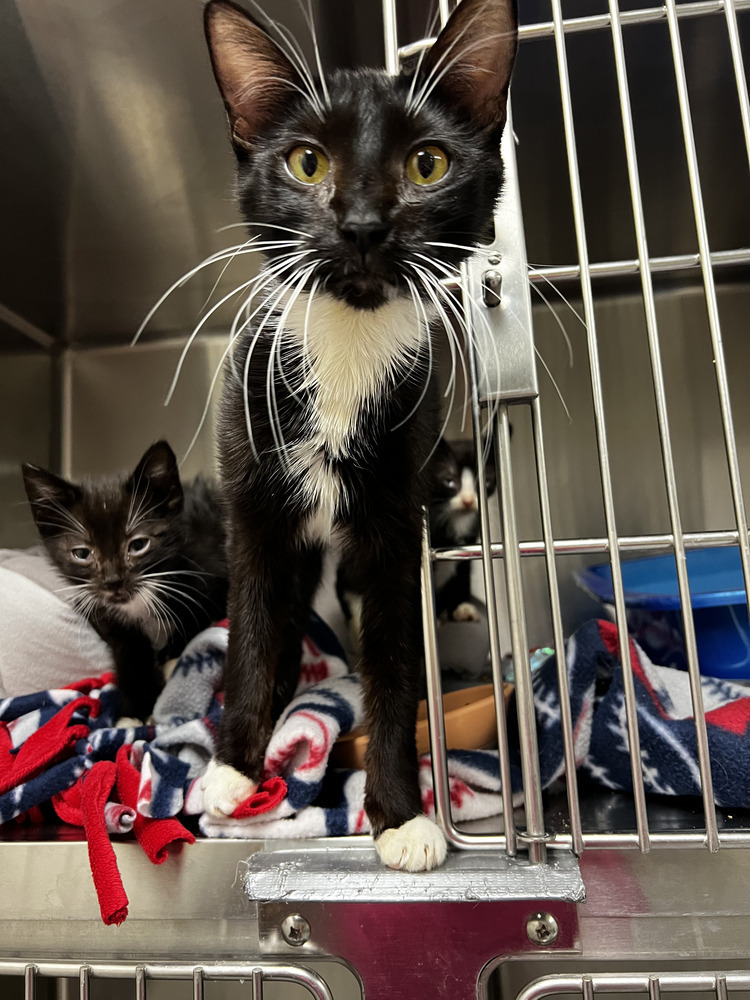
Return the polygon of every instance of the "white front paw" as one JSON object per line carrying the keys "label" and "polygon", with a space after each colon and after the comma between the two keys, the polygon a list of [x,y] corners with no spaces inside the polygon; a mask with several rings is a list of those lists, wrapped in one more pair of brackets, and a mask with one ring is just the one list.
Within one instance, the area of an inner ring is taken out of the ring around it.
{"label": "white front paw", "polygon": [[446,856],[447,846],[443,833],[434,822],[420,814],[397,828],[387,829],[376,839],[375,844],[380,857],[384,864],[391,868],[413,872],[428,871],[442,864]]}
{"label": "white front paw", "polygon": [[476,622],[480,620],[480,616],[478,611],[472,603],[468,602],[463,602],[454,609],[452,616],[455,621],[460,622]]}
{"label": "white front paw", "polygon": [[221,764],[212,757],[201,780],[204,810],[216,818],[225,818],[231,816],[238,805],[255,793],[257,786],[253,781],[229,765]]}

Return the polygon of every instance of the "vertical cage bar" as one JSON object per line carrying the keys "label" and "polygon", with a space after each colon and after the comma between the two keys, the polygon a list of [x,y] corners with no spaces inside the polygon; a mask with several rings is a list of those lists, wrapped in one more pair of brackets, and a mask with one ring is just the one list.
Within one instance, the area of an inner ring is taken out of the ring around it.
{"label": "vertical cage bar", "polygon": [[595,995],[593,980],[590,975],[584,974],[581,981],[581,990],[582,1000],[594,1000],[594,993]]}
{"label": "vertical cage bar", "polygon": [[196,967],[193,971],[193,1000],[204,1000],[204,971],[202,967]]}
{"label": "vertical cage bar", "polygon": [[71,980],[66,977],[58,977],[55,981],[55,988],[54,992],[55,1000],[71,1000],[72,995]]}
{"label": "vertical cage bar", "polygon": [[706,723],[693,615],[670,429],[652,278],[649,267],[649,256],[626,63],[618,0],[609,0],[613,43],[631,199],[635,229],[653,383],[671,530],[674,539],[675,559],[682,614],[697,745],[699,769],[708,847],[712,851],[718,850],[719,844]]}
{"label": "vertical cage bar", "polygon": [[660,1000],[661,994],[661,987],[658,975],[650,975],[648,978],[648,992],[649,1000]]}
{"label": "vertical cage bar", "polygon": [[531,403],[532,427],[536,460],[536,467],[546,567],[557,669],[561,725],[562,729],[571,843],[574,854],[581,855],[584,846],[582,834],[575,754],[574,734],[568,680],[567,664],[557,572],[542,426],[540,401],[537,396]]}
{"label": "vertical cage bar", "polygon": [[146,970],[144,966],[140,965],[135,968],[135,1000],[146,1000]]}
{"label": "vertical cage bar", "polygon": [[263,971],[259,968],[254,968],[252,971],[251,983],[252,989],[252,996],[253,1000],[263,1000]]}
{"label": "vertical cage bar", "polygon": [[748,527],[736,443],[716,291],[711,261],[706,221],[681,42],[675,0],[665,0],[690,185],[710,332],[714,356],[714,365],[725,440],[728,466],[747,601],[750,597],[750,543],[748,539]]}
{"label": "vertical cage bar", "polygon": [[634,804],[639,846],[644,853],[649,850],[648,821],[641,764],[636,701],[629,647],[620,557],[616,527],[603,398],[593,300],[593,294],[585,228],[565,40],[561,0],[551,0],[566,144],[569,167],[571,194],[580,271],[581,287],[587,334],[590,379],[592,391],[605,521],[611,566],[620,657],[622,666]]}
{"label": "vertical cage bar", "polygon": [[89,966],[83,965],[79,971],[79,1000],[89,1000],[90,996],[90,976],[91,970]]}
{"label": "vertical cage bar", "polygon": [[[528,842],[530,860],[535,863],[542,863],[546,857],[544,817],[533,692],[526,623],[521,562],[517,529],[513,475],[510,454],[510,430],[507,404],[502,403],[498,405],[494,429],[504,548],[504,561],[515,684],[520,752],[526,820],[526,838]],[[483,467],[479,472],[481,482],[484,477]],[[481,437],[476,447],[481,448]]]}
{"label": "vertical cage bar", "polygon": [[36,986],[37,966],[30,964],[24,968],[24,1000],[35,1000],[36,994]]}
{"label": "vertical cage bar", "polygon": [[399,60],[397,28],[396,0],[382,0],[382,6],[384,30],[385,65],[386,71],[391,75],[397,75],[399,71]]}
{"label": "vertical cage bar", "polygon": [[[482,548],[482,565],[486,604],[491,666],[495,695],[495,711],[498,739],[499,757],[506,843],[506,852],[510,855],[517,854],[517,834],[513,809],[508,755],[507,726],[503,693],[502,656],[500,645],[498,612],[491,541],[487,484],[485,472],[482,433],[482,414],[480,401],[476,353],[473,344],[468,344],[468,353],[472,422],[477,457],[478,473],[477,479]],[[465,264],[462,268],[462,279],[464,303],[468,302],[467,295],[468,274]],[[539,786],[538,759],[533,762]],[[504,537],[506,554],[508,549],[508,540]],[[493,434],[494,428],[490,425],[487,432]],[[502,470],[497,467],[502,481]],[[528,661],[528,649],[524,653]]]}
{"label": "vertical cage bar", "polygon": [[750,167],[750,102],[739,33],[735,4],[734,0],[724,0],[724,6],[733,64],[737,87],[748,162]]}
{"label": "vertical cage bar", "polygon": [[426,511],[423,518],[421,572],[421,598],[430,746],[434,796],[435,821],[450,840],[453,825],[451,820],[449,779],[447,771],[445,726],[442,708],[442,687],[437,646],[437,630],[434,595],[434,578],[430,553],[429,523]]}
{"label": "vertical cage bar", "polygon": [[726,975],[717,973],[715,980],[715,988],[716,1000],[728,1000],[727,980]]}

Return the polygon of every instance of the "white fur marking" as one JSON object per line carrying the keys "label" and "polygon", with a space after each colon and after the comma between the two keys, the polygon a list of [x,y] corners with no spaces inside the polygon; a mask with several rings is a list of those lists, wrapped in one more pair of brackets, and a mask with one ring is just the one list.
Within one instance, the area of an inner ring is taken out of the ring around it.
{"label": "white fur marking", "polygon": [[302,476],[302,488],[312,508],[305,532],[310,540],[328,542],[336,518],[348,501],[340,479],[329,467],[324,456],[343,458],[348,457],[351,439],[363,409],[375,403],[388,382],[412,362],[426,335],[426,330],[410,299],[396,299],[375,310],[358,310],[327,294],[314,296],[311,302],[306,294],[300,294],[292,305],[285,320],[285,327],[300,344],[307,373],[302,386],[313,390],[313,405],[309,420],[311,433],[308,439],[289,448],[287,456],[292,472]]}
{"label": "white fur marking", "polygon": [[221,764],[212,757],[201,780],[200,786],[203,791],[204,809],[213,816],[223,818],[231,816],[236,807],[256,791],[257,785],[248,778],[229,765]]}
{"label": "white fur marking", "polygon": [[384,864],[391,868],[411,872],[428,871],[440,865],[445,860],[447,849],[445,837],[435,823],[423,815],[418,815],[397,828],[385,830],[375,842],[378,853]]}
{"label": "white fur marking", "polygon": [[454,610],[452,616],[454,621],[459,622],[476,622],[480,620],[480,616],[478,611],[472,603],[468,602],[461,602]]}

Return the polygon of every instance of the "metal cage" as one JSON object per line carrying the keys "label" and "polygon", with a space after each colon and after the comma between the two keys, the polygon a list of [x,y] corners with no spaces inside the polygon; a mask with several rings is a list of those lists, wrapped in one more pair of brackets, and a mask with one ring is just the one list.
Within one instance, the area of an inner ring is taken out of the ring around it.
{"label": "metal cage", "polygon": [[[492,337],[504,362],[468,352],[471,429],[478,441],[491,423],[500,485],[498,503],[487,496],[479,447],[482,545],[435,551],[425,530],[422,566],[424,636],[436,815],[455,851],[441,871],[412,877],[379,870],[363,837],[309,843],[202,842],[151,871],[131,843],[117,844],[117,859],[138,903],[116,937],[99,923],[95,900],[80,889],[89,880],[85,841],[61,831],[4,830],[0,837],[0,977],[16,980],[22,996],[90,997],[105,979],[146,997],[154,980],[183,980],[195,999],[228,982],[255,998],[277,980],[316,997],[543,997],[710,992],[719,1000],[748,989],[746,927],[750,865],[748,848],[750,829],[743,811],[716,810],[685,552],[708,546],[739,546],[746,589],[750,578],[750,546],[743,490],[750,460],[750,412],[742,377],[750,362],[745,316],[750,315],[750,108],[746,78],[750,0],[635,1],[524,0],[511,123],[502,141],[507,177],[493,241],[465,266],[459,288],[480,344]],[[0,275],[3,425],[3,496],[19,499],[10,471],[34,447],[65,474],[120,460],[129,435],[156,419],[155,370],[171,370],[204,287],[173,308],[149,343],[126,347],[148,292],[153,299],[166,287],[165,252],[177,267],[212,247],[204,219],[185,219],[213,164],[195,132],[191,147],[151,97],[174,83],[174,66],[198,57],[185,6],[113,5],[7,0],[9,33],[18,62],[7,60],[9,101],[18,101],[17,79],[40,91],[34,129],[11,131],[7,172],[63,139],[71,161],[43,193],[38,210],[8,214],[9,283]],[[595,607],[572,583],[572,571],[596,556],[611,561],[633,787],[632,795],[578,787],[564,656],[557,659],[565,765],[564,789],[541,788],[529,647],[548,643],[562,652],[566,637]],[[621,564],[626,556],[641,552],[673,554],[678,579],[702,793],[701,808],[652,799],[645,793]],[[451,815],[432,575],[436,562],[473,560],[486,600],[504,808],[502,823],[458,824]],[[372,55],[371,26],[382,18],[387,70],[425,43],[426,7],[385,0],[348,7],[356,31],[350,46]],[[177,394],[167,433],[191,438],[196,415],[188,396],[208,389],[217,352],[211,332],[188,366],[189,393]],[[28,260],[47,226],[67,263],[33,295],[14,263],[19,245]],[[130,75],[134,114],[122,116],[112,90],[141,39],[148,88]],[[165,171],[134,121],[150,123],[183,158]],[[517,726],[523,773],[523,806],[515,809],[509,781],[511,723]],[[517,719],[505,718],[503,660],[509,653],[514,663]],[[317,0],[320,37],[340,34],[338,5]],[[97,191],[105,176],[121,182],[119,204],[97,216]],[[135,282],[132,295],[113,298],[108,263]],[[292,890],[276,876],[291,857],[306,877]],[[197,467],[210,461],[211,416],[191,462]],[[145,388],[134,397],[123,389],[125,367]],[[158,196],[122,165],[142,164]],[[142,235],[131,221],[152,213],[155,226]],[[32,540],[14,521],[8,544]],[[572,342],[576,370],[567,368],[564,335]],[[109,123],[117,142],[100,142],[101,123]],[[443,21],[453,5],[439,0]]]}

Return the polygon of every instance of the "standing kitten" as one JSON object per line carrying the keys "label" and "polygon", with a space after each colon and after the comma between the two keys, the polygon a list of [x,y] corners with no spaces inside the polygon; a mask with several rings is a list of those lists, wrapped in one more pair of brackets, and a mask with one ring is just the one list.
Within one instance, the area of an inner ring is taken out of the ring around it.
{"label": "standing kitten", "polygon": [[24,482],[36,525],[52,562],[71,584],[72,603],[112,648],[121,696],[121,715],[147,720],[162,684],[159,664],[182,650],[190,638],[226,613],[227,578],[224,530],[216,489],[201,478],[182,489],[174,453],[163,440],[149,448],[130,476],[108,476],[73,484],[48,471],[25,463],[22,467]]}
{"label": "standing kitten", "polygon": [[216,754],[203,779],[206,810],[227,816],[257,787],[273,722],[294,691],[299,670],[301,640],[320,575],[322,551],[335,530],[363,589],[361,671],[369,730],[365,803],[379,855],[389,867],[424,871],[442,862],[447,847],[441,830],[421,813],[414,737],[421,652],[419,573],[422,507],[429,491],[424,466],[439,433],[437,415],[428,390],[434,349],[432,324],[447,302],[440,278],[457,267],[490,228],[503,177],[499,149],[517,37],[515,0],[463,0],[428,53],[395,78],[376,70],[341,71],[317,82],[260,27],[229,0],[209,0],[204,20],[215,76],[225,104],[238,165],[237,197],[254,239],[289,239],[292,253],[267,244],[266,285],[253,322],[239,331],[224,383],[219,428],[220,455],[229,525],[230,631],[225,680],[225,705]]}
{"label": "standing kitten", "polygon": [[[480,534],[480,519],[478,505],[477,462],[474,440],[458,440],[451,442],[442,439],[430,464],[431,479],[429,509],[430,539],[434,548],[461,547],[478,543]],[[480,615],[472,601],[470,577],[472,563],[468,560],[453,562],[439,562],[434,568],[436,612],[439,616],[445,614],[457,621],[477,621]],[[485,462],[485,479],[489,496],[496,488],[494,460],[491,451]]]}

